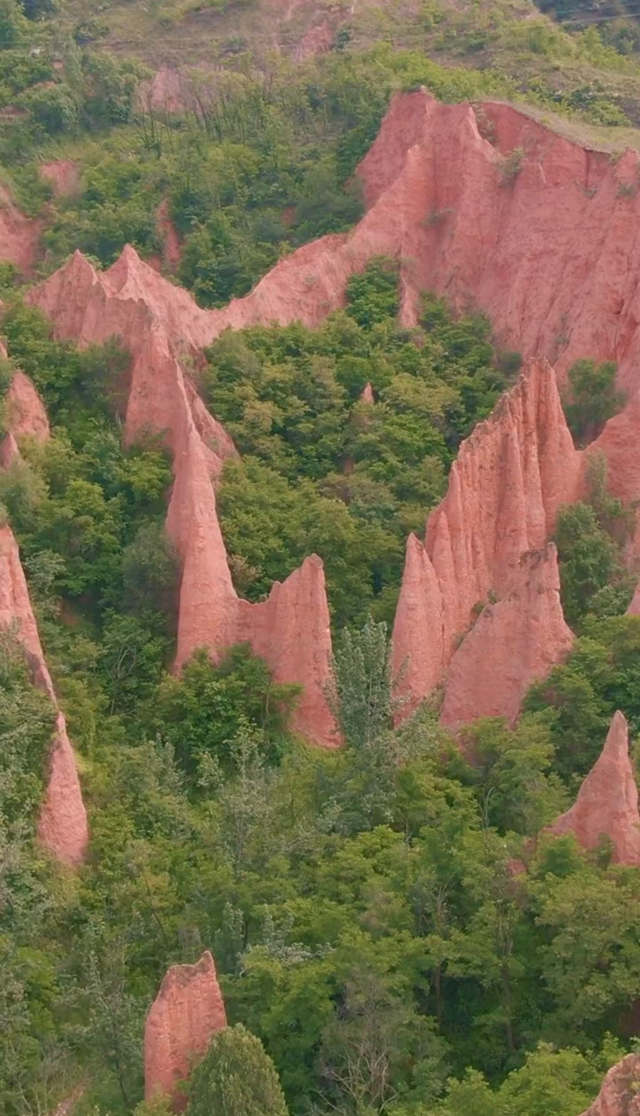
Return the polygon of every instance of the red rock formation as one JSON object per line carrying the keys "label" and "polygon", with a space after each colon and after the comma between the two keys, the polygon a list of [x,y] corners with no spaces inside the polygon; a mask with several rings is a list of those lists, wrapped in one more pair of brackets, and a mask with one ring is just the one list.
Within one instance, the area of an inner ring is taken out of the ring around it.
{"label": "red rock formation", "polygon": [[581,1116],[640,1116],[640,1094],[637,1089],[637,1083],[640,1076],[640,1054],[629,1054],[610,1069],[606,1075],[600,1093],[593,1103]]}
{"label": "red rock formation", "polygon": [[[630,230],[639,225],[640,192],[635,189],[639,156],[631,151],[618,160],[574,145],[510,106],[495,103],[443,105],[423,90],[394,97],[376,141],[358,169],[368,211],[350,234],[325,236],[282,259],[246,298],[234,300],[223,311],[203,311],[175,287],[165,303],[173,307],[169,335],[193,340],[196,322],[200,345],[208,343],[228,324],[236,328],[259,322],[300,320],[314,326],[343,301],[347,279],[374,255],[392,255],[401,261],[404,318],[410,323],[415,317],[418,293],[425,289],[440,291],[459,306],[474,304],[488,312],[502,342],[529,355],[543,354],[557,361],[561,371],[579,356],[618,360],[622,386],[632,387],[640,346],[636,292],[640,266]],[[176,72],[167,72],[155,84],[170,101]],[[150,281],[141,299],[154,302],[158,292]]]}
{"label": "red rock formation", "polygon": [[178,357],[178,340],[192,355],[206,341],[208,312],[200,311],[188,294],[168,282],[141,261],[133,249],[126,249],[116,264],[105,273],[99,273],[78,253],[30,296],[52,318],[57,335],[88,343],[119,335],[133,354],[125,423],[125,438],[130,441],[148,429],[164,434],[174,457],[174,484],[166,525],[182,561],[176,665],[180,667],[197,647],[207,647],[215,660],[233,643],[245,640],[269,663],[276,681],[299,683],[304,688],[295,718],[295,727],[318,743],[332,747],[337,741],[335,726],[324,696],[330,668],[330,630],[323,571],[318,559],[310,559],[281,585],[275,584],[268,601],[254,606],[240,600],[234,590],[215,508],[215,497],[211,480],[218,475],[225,459],[236,452],[230,437],[204,406]]}
{"label": "red rock formation", "polygon": [[160,205],[156,213],[156,223],[162,246],[162,261],[165,268],[170,271],[175,271],[180,263],[181,255],[181,243],[176,229],[170,217],[168,201],[166,198]]}
{"label": "red rock formation", "polygon": [[50,428],[47,414],[41,399],[31,380],[21,370],[14,373],[5,398],[5,423],[7,427],[15,437],[30,436],[41,442],[47,440],[50,434]]}
{"label": "red rock formation", "polygon": [[[88,842],[88,826],[73,751],[68,738],[63,714],[58,710],[52,747],[47,788],[37,831],[42,842],[62,863],[77,864],[84,859]],[[57,709],[56,698],[42,649],[16,542],[10,528],[6,525],[0,528],[0,627],[14,630],[26,653],[34,683],[47,694]]]}
{"label": "red rock formation", "polygon": [[193,1067],[206,1051],[213,1035],[226,1026],[226,1014],[212,955],[206,950],[195,965],[172,965],[166,973],[157,996],[147,1015],[144,1042],[145,1096],[147,1100],[159,1094],[168,1094],[175,1112],[182,1111],[186,1103],[177,1086],[179,1082],[187,1078]]}
{"label": "red rock formation", "polygon": [[56,196],[66,196],[77,192],[80,182],[80,171],[77,163],[72,160],[62,159],[46,163],[42,163],[39,168],[40,174],[44,180],[50,184]]}
{"label": "red rock formation", "polygon": [[547,675],[553,666],[564,658],[572,648],[573,636],[564,619],[560,602],[557,556],[554,544],[550,543],[543,549],[523,555],[512,577],[512,588],[500,601],[486,606],[452,657],[446,676],[441,721],[452,730],[479,717],[500,716],[513,724],[519,713],[522,700],[530,686]]}
{"label": "red rock formation", "polygon": [[13,264],[18,271],[26,275],[30,274],[35,260],[41,228],[40,221],[25,216],[13,202],[6,188],[0,186],[0,261]]}
{"label": "red rock formation", "polygon": [[[513,389],[500,400],[491,417],[479,425],[462,445],[451,471],[446,497],[429,517],[424,546],[414,536],[409,540],[405,568],[393,631],[394,673],[403,675],[402,688],[408,698],[407,711],[416,706],[442,679],[457,641],[470,625],[476,606],[492,593],[498,598],[522,589],[520,560],[523,554],[541,549],[552,532],[559,506],[576,498],[580,483],[581,456],[574,448],[560,404],[553,371],[545,361],[530,363]],[[506,608],[493,615],[490,631]],[[482,627],[490,625],[488,614]]]}
{"label": "red rock formation", "polygon": [[574,805],[549,828],[556,836],[572,831],[581,845],[587,849],[595,849],[604,835],[612,841],[613,858],[616,862],[629,865],[640,865],[640,814],[638,810],[638,793],[629,754],[628,723],[620,711],[614,714],[602,753],[582,784]]}

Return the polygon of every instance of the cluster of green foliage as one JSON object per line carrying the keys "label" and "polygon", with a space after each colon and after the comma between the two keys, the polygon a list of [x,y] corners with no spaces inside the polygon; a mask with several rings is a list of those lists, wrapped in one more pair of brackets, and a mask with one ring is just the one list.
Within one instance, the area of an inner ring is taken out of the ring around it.
{"label": "cluster of green foliage", "polygon": [[[477,314],[455,321],[441,299],[425,298],[418,328],[409,331],[397,326],[397,271],[393,262],[376,260],[348,284],[346,311],[332,314],[321,328],[312,331],[297,324],[282,328],[254,327],[237,333],[228,331],[209,349],[203,388],[212,410],[232,434],[243,459],[226,464],[219,496],[221,522],[238,589],[254,601],[267,593],[273,581],[286,576],[313,550],[324,559],[335,626],[366,618],[368,610],[390,619],[401,570],[407,532],[423,530],[426,511],[441,497],[446,474],[460,441],[488,413],[519,361],[514,353],[501,362],[492,349],[488,320]],[[369,383],[377,399],[373,406],[359,397]]]}
{"label": "cluster of green foliage", "polygon": [[634,519],[632,510],[607,492],[606,463],[601,454],[594,452],[588,458],[587,476],[588,488],[587,499],[560,509],[557,520],[555,536],[559,554],[563,611],[569,624],[578,632],[585,616],[592,615],[603,617],[623,613],[631,599],[635,582],[624,559],[624,549],[633,531]]}
{"label": "cluster of green foliage", "polygon": [[578,446],[583,446],[594,440],[601,431],[608,419],[620,410],[625,401],[624,395],[616,389],[615,382],[617,367],[614,362],[603,362],[599,364],[589,359],[582,359],[574,363],[568,373],[569,389],[564,400],[564,408],[568,425]]}

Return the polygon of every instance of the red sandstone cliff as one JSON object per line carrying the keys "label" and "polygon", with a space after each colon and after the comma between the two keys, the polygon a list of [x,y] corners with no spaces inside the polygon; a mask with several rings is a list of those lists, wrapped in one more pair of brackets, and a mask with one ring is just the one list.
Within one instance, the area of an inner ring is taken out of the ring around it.
{"label": "red sandstone cliff", "polygon": [[[622,386],[632,386],[640,347],[639,262],[634,230],[639,227],[640,193],[636,188],[640,156],[629,150],[617,161],[569,142],[512,107],[499,103],[444,105],[423,90],[394,96],[376,141],[358,169],[368,212],[349,234],[325,236],[282,259],[244,299],[233,300],[225,310],[200,311],[188,296],[174,287],[165,299],[169,334],[203,345],[225,328],[271,321],[317,323],[343,301],[346,280],[372,257],[383,253],[400,259],[404,320],[413,321],[420,290],[440,291],[459,306],[474,304],[488,313],[502,342],[529,355],[545,355],[562,369],[581,355],[618,360]],[[138,297],[149,303],[157,299],[157,290],[146,278]],[[114,281],[118,265],[108,273]]]}
{"label": "red sandstone cliff", "polygon": [[640,1076],[640,1055],[631,1053],[610,1069],[605,1077],[599,1096],[581,1116],[640,1116],[640,1094],[637,1088],[637,1083]]}
{"label": "red sandstone cliff", "polygon": [[550,832],[559,835],[572,831],[581,845],[587,849],[595,848],[603,836],[609,837],[613,846],[613,858],[616,862],[629,865],[640,865],[640,814],[638,810],[638,793],[630,758],[627,721],[621,712],[615,712],[602,753],[582,784],[574,805],[550,827]]}
{"label": "red sandstone cliff", "polygon": [[486,606],[452,657],[446,676],[441,718],[443,724],[454,729],[479,717],[500,716],[513,724],[517,718],[523,698],[531,685],[546,676],[554,665],[563,659],[571,649],[573,636],[564,619],[560,602],[557,556],[554,544],[550,543],[544,549],[523,555],[513,576],[511,589],[499,602]]}
{"label": "red sandstone cliff", "polygon": [[[254,612],[255,632],[235,599],[201,461],[203,451],[213,476],[233,446],[199,401],[181,363],[183,351],[193,355],[225,328],[298,319],[313,326],[343,301],[347,278],[375,255],[392,255],[400,260],[403,318],[414,321],[420,289],[439,290],[460,307],[470,302],[489,313],[501,341],[526,353],[556,357],[561,371],[579,355],[618,360],[621,383],[634,393],[634,366],[640,352],[639,253],[635,251],[638,155],[628,152],[619,160],[575,146],[509,106],[491,103],[480,106],[439,104],[423,90],[394,97],[376,141],[358,169],[368,211],[350,234],[325,236],[282,259],[244,299],[235,299],[223,310],[202,311],[188,294],[159,277],[128,248],[110,270],[99,275],[79,254],[31,295],[53,320],[58,334],[87,342],[118,333],[134,352],[125,436],[133,438],[146,426],[164,431],[177,459],[175,491],[186,492],[185,477],[193,477],[196,488],[182,512],[173,500],[168,524],[184,561],[181,612],[179,662],[201,639],[214,650],[238,634],[237,614],[255,646],[262,645],[262,613]],[[549,367],[536,360],[487,425],[483,423],[462,448],[444,503],[430,516],[423,555],[411,540],[394,633],[396,664],[409,659],[405,685],[414,705],[442,679],[456,639],[467,629],[475,604],[512,592],[510,577],[522,554],[544,546],[559,504],[577,498],[581,460],[571,443]],[[629,499],[640,498],[640,470],[633,452],[640,405],[632,398],[625,413],[610,422],[597,443],[607,457],[612,488]],[[207,609],[211,624],[198,614],[212,584],[218,588]],[[313,683],[320,692],[325,681],[320,676]],[[320,739],[327,726],[310,732]],[[299,676],[282,680],[311,682]]]}
{"label": "red sandstone cliff", "polygon": [[0,261],[13,264],[18,271],[26,275],[30,274],[35,260],[41,229],[41,221],[26,217],[17,207],[5,187],[0,186]]}
{"label": "red sandstone cliff", "polygon": [[197,647],[207,647],[215,660],[234,642],[247,641],[269,664],[277,682],[298,683],[303,689],[294,720],[295,728],[319,744],[331,747],[337,743],[336,727],[325,698],[331,651],[329,617],[322,565],[313,555],[281,584],[275,584],[267,601],[252,605],[237,598],[216,513],[213,479],[217,477],[225,459],[236,452],[231,438],[209,413],[184,369],[182,356],[195,354],[207,340],[209,314],[200,310],[186,292],[172,285],[139,259],[133,249],[127,249],[109,271],[99,274],[79,253],[29,296],[52,318],[57,336],[74,338],[82,344],[120,337],[131,352],[132,360],[125,423],[125,438],[130,441],[148,429],[163,434],[174,457],[174,482],[166,526],[182,561],[176,664],[179,668]]}
{"label": "red sandstone cliff", "polygon": [[[394,672],[403,675],[402,687],[411,710],[443,680],[458,640],[469,626],[478,605],[493,595],[499,603],[485,610],[476,624],[479,633],[468,635],[457,652],[445,715],[448,724],[465,718],[473,711],[468,701],[462,718],[460,671],[476,654],[480,639],[504,639],[507,617],[516,619],[525,600],[535,613],[519,620],[519,639],[550,637],[548,655],[539,643],[532,649],[520,681],[567,651],[567,630],[562,620],[557,589],[556,553],[547,552],[544,563],[523,568],[522,555],[542,549],[553,529],[558,508],[576,498],[580,484],[581,456],[575,449],[563,415],[553,371],[545,361],[536,361],[524,370],[515,387],[500,400],[491,417],[479,425],[462,445],[450,475],[447,493],[440,505],[429,515],[424,545],[414,536],[409,539],[404,573],[393,631]],[[500,688],[496,681],[475,715],[487,714]],[[536,620],[534,592],[539,594],[544,613]],[[528,574],[536,571],[535,588],[527,583]],[[495,647],[496,661],[509,650]],[[499,710],[512,717],[510,702]],[[470,682],[475,696],[481,697],[478,686]],[[545,589],[538,585],[543,570]]]}
{"label": "red sandstone cliff", "polygon": [[147,1100],[159,1094],[166,1094],[170,1097],[175,1111],[181,1111],[185,1106],[185,1099],[177,1088],[178,1082],[187,1078],[194,1065],[205,1052],[213,1035],[226,1026],[226,1014],[212,955],[206,950],[195,965],[172,965],[166,973],[157,996],[147,1015],[144,1040],[145,1095]]}
{"label": "red sandstone cliff", "polygon": [[[73,751],[67,734],[64,716],[58,708],[56,724],[49,761],[49,770],[46,793],[39,820],[38,831],[41,842],[63,863],[76,864],[83,860],[88,842],[88,826]],[[47,694],[57,709],[56,698],[42,649],[16,542],[10,528],[6,525],[0,528],[0,627],[14,630],[26,653],[34,683]]]}

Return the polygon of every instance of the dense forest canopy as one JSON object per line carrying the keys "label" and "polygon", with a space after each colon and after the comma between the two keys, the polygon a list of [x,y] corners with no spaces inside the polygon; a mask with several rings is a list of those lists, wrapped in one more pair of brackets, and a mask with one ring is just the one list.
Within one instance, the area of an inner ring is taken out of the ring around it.
{"label": "dense forest canopy", "polygon": [[[54,338],[50,322],[28,303],[28,287],[80,248],[99,269],[113,263],[127,242],[158,265],[165,241],[156,213],[161,204],[181,247],[172,275],[206,308],[245,294],[274,263],[311,239],[348,230],[364,212],[354,169],[374,139],[392,93],[425,85],[441,100],[509,99],[535,114],[561,113],[568,134],[620,150],[640,119],[635,10],[631,2],[450,4],[329,6],[331,39],[325,54],[296,56],[295,27],[274,47],[263,4],[231,2],[88,5],[74,0],[0,0],[0,156],[4,191],[38,227],[41,248],[28,279],[9,263],[1,264],[2,330],[9,356],[0,366],[3,397],[17,368],[29,375],[47,407],[52,437],[20,439],[20,455],[0,471],[0,518],[15,532],[49,668],[77,754],[92,836],[87,862],[74,873],[55,864],[35,837],[56,710],[34,681],[16,629],[0,632],[0,1110],[8,1116],[48,1113],[72,1096],[74,1116],[167,1116],[164,1100],[144,1102],[142,1039],[145,1016],[168,966],[213,951],[229,1020],[185,1085],[189,1113],[228,1116],[576,1116],[591,1103],[609,1066],[634,1046],[640,981],[638,869],[617,864],[607,839],[586,853],[572,836],[552,837],[545,828],[568,808],[602,748],[614,712],[624,710],[634,739],[640,731],[640,618],[626,613],[637,579],[627,560],[634,515],[610,493],[604,460],[594,453],[580,501],[560,510],[555,529],[563,610],[576,638],[568,658],[529,691],[518,723],[481,719],[456,739],[438,723],[439,692],[401,724],[389,641],[407,541],[441,499],[458,448],[518,377],[522,356],[497,344],[488,318],[423,290],[415,327],[399,324],[398,261],[377,257],[348,282],[344,305],[318,327],[261,325],[222,333],[191,370],[206,405],[232,436],[240,455],[225,463],[216,498],[235,589],[258,603],[314,550],[324,560],[334,649],[330,700],[345,742],[335,753],[312,748],[291,727],[301,688],[280,682],[246,642],[230,647],[215,665],[204,649],[174,673],[180,560],[164,526],[173,477],[170,453],[157,435],[123,440],[124,399],[131,357],[118,339],[84,348]],[[625,401],[615,387],[616,366],[586,353],[568,371],[562,402],[577,445],[588,446]],[[162,61],[202,64],[204,52],[215,82],[196,74],[197,101],[173,116],[139,95]],[[78,174],[72,189],[59,194],[40,170],[52,162],[70,164]]]}

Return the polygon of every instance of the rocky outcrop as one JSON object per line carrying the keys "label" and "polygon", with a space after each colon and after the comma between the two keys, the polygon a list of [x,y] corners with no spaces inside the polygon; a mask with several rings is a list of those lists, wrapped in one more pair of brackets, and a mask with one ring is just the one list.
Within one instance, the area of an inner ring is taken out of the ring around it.
{"label": "rocky outcrop", "polygon": [[[634,230],[640,227],[639,154],[628,151],[619,159],[575,145],[511,106],[497,103],[444,105],[423,90],[395,95],[374,145],[357,169],[368,211],[349,234],[325,236],[282,259],[244,299],[235,299],[223,310],[201,311],[186,294],[174,288],[165,303],[171,307],[170,336],[209,344],[224,327],[297,320],[313,326],[343,302],[347,278],[375,255],[391,255],[400,261],[404,320],[414,322],[420,290],[438,290],[460,307],[473,304],[489,314],[502,344],[528,355],[545,355],[562,371],[578,356],[617,360],[622,387],[632,388],[640,349],[640,311],[637,305],[640,273]],[[181,96],[175,70],[154,79],[164,104],[179,103]],[[148,304],[157,301],[157,286],[137,293]]]}
{"label": "rocky outcrop", "polygon": [[226,1026],[226,1014],[213,959],[210,951],[206,951],[195,965],[172,965],[167,972],[146,1018],[144,1043],[145,1098],[148,1100],[159,1094],[167,1094],[175,1111],[181,1111],[187,1104],[178,1087],[179,1082],[187,1078],[193,1067],[206,1051],[213,1035]]}
{"label": "rocky outcrop", "polygon": [[629,1054],[610,1069],[606,1075],[599,1095],[590,1107],[581,1116],[640,1116],[640,1093],[637,1087],[640,1076],[640,1054]]}
{"label": "rocky outcrop", "polygon": [[42,178],[49,183],[55,196],[66,196],[76,193],[80,186],[80,168],[74,160],[62,159],[40,164],[39,171]]}
{"label": "rocky outcrop", "polygon": [[12,263],[18,271],[25,275],[29,275],[33,268],[37,252],[42,222],[25,216],[14,203],[7,189],[0,185],[0,262]]}
{"label": "rocky outcrop", "polygon": [[166,524],[181,560],[176,666],[180,668],[197,647],[207,647],[216,661],[231,644],[245,640],[269,663],[277,682],[296,683],[303,687],[293,726],[316,743],[330,747],[337,743],[336,728],[324,696],[330,668],[330,625],[322,565],[315,556],[273,589],[267,601],[252,605],[239,599],[234,589],[216,511],[213,484],[227,458],[236,452],[231,438],[206,409],[184,367],[184,355],[195,357],[207,338],[208,312],[200,311],[188,294],[165,280],[128,248],[108,272],[98,273],[79,253],[29,296],[50,316],[58,336],[74,338],[82,344],[104,341],[114,335],[121,337],[132,356],[125,420],[125,438],[130,442],[147,430],[163,434],[174,458],[174,482]]}
{"label": "rocky outcrop", "polygon": [[57,711],[56,723],[50,756],[46,792],[37,830],[41,841],[61,862],[74,865],[84,860],[88,842],[88,825],[74,755],[67,733],[64,716],[57,706],[57,701],[42,649],[16,542],[9,526],[5,525],[0,528],[0,628],[12,630],[24,648],[34,683],[48,695]]}
{"label": "rocky outcrop", "polygon": [[50,434],[48,417],[40,396],[29,377],[20,371],[16,371],[13,376],[4,400],[6,427],[16,439],[26,436],[30,436],[41,442],[47,440]]}
{"label": "rocky outcrop", "polygon": [[523,699],[531,685],[546,676],[554,665],[566,657],[572,646],[573,636],[564,619],[560,602],[557,556],[554,544],[550,542],[544,549],[524,554],[513,577],[511,590],[496,603],[485,606],[471,629],[453,655],[446,676],[441,722],[453,730],[480,717],[499,716],[514,724]]}
{"label": "rocky outcrop", "polygon": [[640,865],[640,814],[638,810],[638,793],[629,751],[628,724],[622,713],[618,711],[614,715],[602,753],[582,784],[574,805],[550,827],[550,832],[558,836],[572,831],[584,849],[595,849],[604,836],[611,841],[614,861],[628,865]]}
{"label": "rocky outcrop", "polygon": [[[522,677],[538,672],[545,660],[553,661],[567,642],[558,599],[555,551],[546,552],[545,561],[522,565],[522,555],[541,550],[552,533],[559,506],[576,498],[581,482],[581,456],[574,448],[561,407],[553,371],[545,361],[535,361],[526,368],[514,388],[501,399],[490,418],[479,425],[461,447],[450,474],[447,495],[429,517],[424,545],[414,535],[408,541],[405,567],[393,631],[394,673],[402,679],[401,688],[407,701],[405,711],[410,711],[443,681],[454,651],[478,610],[491,596],[499,603],[482,612],[475,626],[496,638],[509,614],[517,612],[519,600],[533,605],[535,591],[545,603],[545,621],[537,630],[537,637],[554,632],[548,657],[539,645]],[[455,684],[450,682],[447,723],[458,721],[461,710],[460,671],[476,648],[479,635],[466,637],[456,654]],[[469,694],[478,692],[470,679]],[[523,617],[522,637],[528,628]],[[532,585],[527,584],[529,574],[534,575]],[[539,586],[543,574],[545,590]]]}

